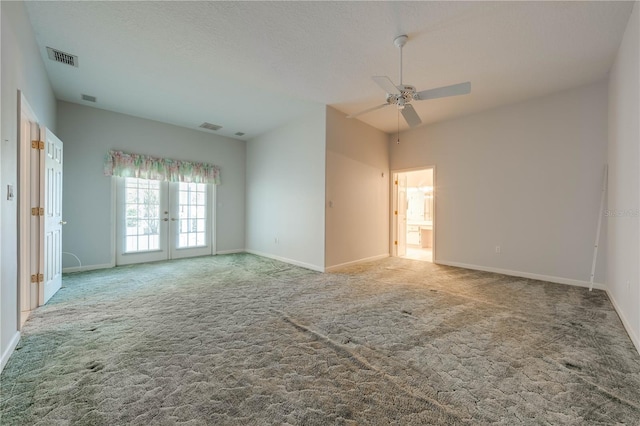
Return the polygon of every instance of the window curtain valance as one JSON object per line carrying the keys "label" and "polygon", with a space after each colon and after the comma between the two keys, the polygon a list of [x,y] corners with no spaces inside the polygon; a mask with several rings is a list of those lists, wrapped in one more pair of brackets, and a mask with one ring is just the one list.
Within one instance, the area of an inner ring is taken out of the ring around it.
{"label": "window curtain valance", "polygon": [[185,161],[153,157],[145,155],[127,153],[120,151],[110,150],[105,159],[104,174],[108,176],[127,177],[174,182],[199,183],[203,183],[220,184],[220,174],[219,167],[211,164]]}

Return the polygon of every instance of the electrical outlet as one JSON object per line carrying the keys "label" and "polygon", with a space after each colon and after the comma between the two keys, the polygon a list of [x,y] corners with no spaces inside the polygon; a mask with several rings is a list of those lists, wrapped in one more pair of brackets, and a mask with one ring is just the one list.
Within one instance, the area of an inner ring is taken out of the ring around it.
{"label": "electrical outlet", "polygon": [[498,244],[495,248],[495,252],[496,254],[500,254],[501,252],[501,248]]}
{"label": "electrical outlet", "polygon": [[275,237],[274,239],[274,243],[277,244],[279,244],[279,238]]}

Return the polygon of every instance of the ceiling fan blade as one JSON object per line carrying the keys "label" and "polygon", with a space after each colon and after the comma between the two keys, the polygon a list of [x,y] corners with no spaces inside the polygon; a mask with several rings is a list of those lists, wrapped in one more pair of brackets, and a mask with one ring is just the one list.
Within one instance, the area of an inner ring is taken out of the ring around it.
{"label": "ceiling fan blade", "polygon": [[420,118],[411,104],[405,104],[404,109],[401,110],[403,116],[406,121],[410,127],[414,127],[420,125],[422,122]]}
{"label": "ceiling fan blade", "polygon": [[424,100],[469,94],[471,90],[471,82],[466,82],[447,86],[426,90],[419,92],[414,97],[414,99],[419,100]]}
{"label": "ceiling fan blade", "polygon": [[380,109],[390,104],[386,103],[358,112],[358,113],[348,115],[346,118],[354,118],[358,116],[362,115],[375,110]]}
{"label": "ceiling fan blade", "polygon": [[372,78],[382,89],[386,91],[387,94],[392,94],[399,95],[401,94],[397,87],[393,83],[389,77],[385,76],[373,76]]}

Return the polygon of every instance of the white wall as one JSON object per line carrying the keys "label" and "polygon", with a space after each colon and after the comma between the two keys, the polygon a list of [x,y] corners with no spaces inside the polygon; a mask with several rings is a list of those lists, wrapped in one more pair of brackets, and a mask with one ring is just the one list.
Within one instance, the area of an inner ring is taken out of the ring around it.
{"label": "white wall", "polygon": [[[391,143],[391,169],[395,170],[436,165],[436,228],[436,262],[496,271],[572,284],[585,284],[589,281],[607,147],[607,84],[603,82],[437,124],[406,131],[400,135],[400,144]],[[601,249],[595,282],[604,283],[606,252]],[[495,247],[499,245],[502,253],[496,254]]]}
{"label": "white wall", "polygon": [[[63,231],[63,250],[77,255],[85,267],[104,267],[112,264],[115,250],[112,244],[112,225],[115,220],[112,205],[112,178],[103,175],[104,157],[110,149],[183,160],[208,162],[220,166],[222,184],[217,186],[216,229],[217,251],[242,250],[244,245],[245,142],[163,123],[61,101],[58,105],[58,135],[64,144],[63,217],[68,222]],[[76,267],[78,262],[72,257],[65,254],[63,267]]]}
{"label": "white wall", "polygon": [[[17,91],[21,90],[40,122],[55,131],[56,104],[32,30],[31,25],[22,2],[11,2],[1,1],[0,5],[1,27],[1,135],[0,162],[0,306],[0,352],[2,356],[0,366],[0,371],[16,343],[19,336],[18,331],[17,292],[18,288],[17,263],[17,210],[19,194],[17,191],[18,177],[17,171],[18,155],[17,124],[19,118],[18,114]],[[6,192],[8,184],[14,185],[16,196],[12,201],[7,201]]]}
{"label": "white wall", "polygon": [[640,30],[640,4],[636,2],[615,62],[610,72],[609,83],[609,142],[608,147],[609,165],[608,210],[613,216],[608,217],[608,257],[607,280],[608,292],[639,352],[640,349],[640,229],[638,213],[640,208],[640,84]]}
{"label": "white wall", "polygon": [[326,175],[326,217],[325,264],[327,268],[382,256],[389,256],[389,160],[388,135],[360,121],[347,119],[344,114],[327,106]]}
{"label": "white wall", "polygon": [[312,112],[296,120],[251,140],[247,143],[246,242],[247,251],[317,270],[324,270],[325,198],[325,132],[326,112],[324,105],[319,105]]}

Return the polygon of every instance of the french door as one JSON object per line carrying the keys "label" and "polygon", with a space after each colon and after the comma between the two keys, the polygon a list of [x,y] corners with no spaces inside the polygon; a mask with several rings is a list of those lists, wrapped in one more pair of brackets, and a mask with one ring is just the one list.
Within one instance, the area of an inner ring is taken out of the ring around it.
{"label": "french door", "polygon": [[165,182],[133,178],[117,178],[116,202],[117,210],[116,243],[116,264],[120,265],[213,254],[212,232],[213,224],[213,185],[199,183]]}

